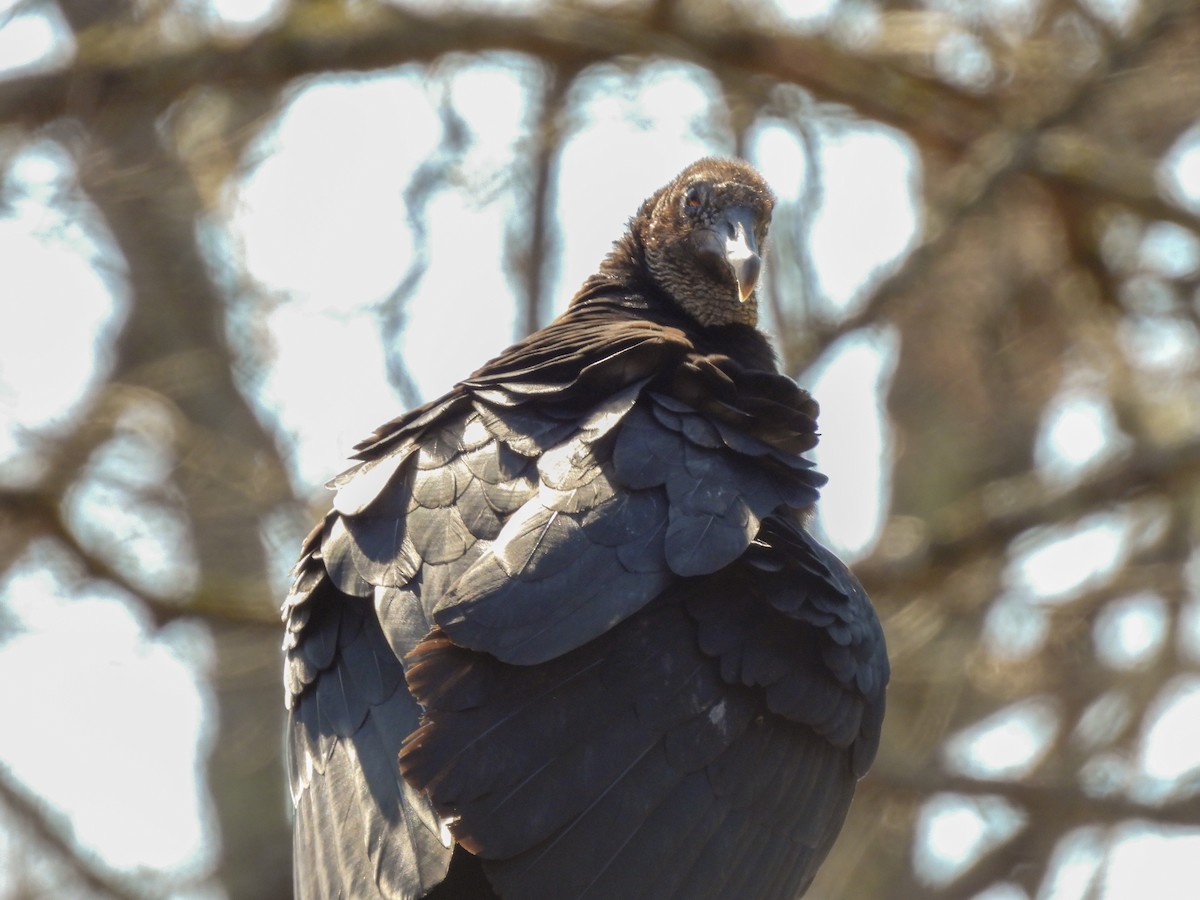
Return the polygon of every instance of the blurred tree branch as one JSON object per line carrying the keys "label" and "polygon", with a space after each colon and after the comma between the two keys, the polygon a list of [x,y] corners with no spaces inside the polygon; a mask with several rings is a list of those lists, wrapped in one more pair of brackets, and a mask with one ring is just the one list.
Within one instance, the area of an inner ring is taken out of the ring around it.
{"label": "blurred tree branch", "polygon": [[1160,187],[1157,161],[1124,150],[1118,151],[1082,131],[1068,128],[1050,130],[1041,136],[1034,149],[1034,165],[1039,173],[1062,184],[1069,189],[1082,192],[1091,197],[1120,204],[1149,219],[1173,222],[1200,234],[1200,216],[1163,198]]}
{"label": "blurred tree branch", "polygon": [[[148,97],[141,82],[128,97],[105,92],[72,109],[87,128],[83,147],[76,147],[80,185],[101,213],[124,259],[131,291],[131,308],[116,343],[112,378],[164,397],[183,423],[188,438],[163,450],[179,459],[175,480],[188,510],[199,566],[198,604],[211,611],[223,607],[236,620],[272,610],[270,583],[260,532],[262,515],[290,498],[284,466],[272,439],[233,383],[234,364],[223,333],[224,303],[202,256],[195,231],[206,206],[191,174],[180,158],[165,148],[158,122],[165,97]],[[256,629],[250,656],[217,634],[218,669],[242,674],[235,682],[217,681],[222,728],[209,765],[224,845],[221,878],[232,897],[259,897],[268,877],[275,882],[273,893],[284,893],[290,883],[278,752],[248,755],[244,744],[270,747],[281,717],[263,718],[264,701],[277,696],[275,655],[278,641],[272,630]],[[119,0],[98,5],[87,0],[64,0],[60,7],[77,33],[80,56],[150,47],[145,37],[118,25],[129,9]],[[41,508],[42,522],[81,557],[88,570],[129,586],[72,538],[49,499]],[[275,100],[257,91],[246,99],[269,110]],[[157,617],[163,615],[163,605],[134,590]],[[226,617],[212,622],[219,632],[230,627]]]}
{"label": "blurred tree branch", "polygon": [[[801,372],[840,338],[870,325],[888,321],[891,305],[903,297],[912,295],[915,284],[958,233],[962,221],[990,203],[994,193],[1010,176],[1031,170],[1071,185],[1099,189],[1106,198],[1118,199],[1142,211],[1153,210],[1162,217],[1196,229],[1200,224],[1196,216],[1161,199],[1152,166],[1124,153],[1109,152],[1101,139],[1066,127],[1075,119],[1090,112],[1088,104],[1111,88],[1115,74],[1141,67],[1165,31],[1200,7],[1196,0],[1182,0],[1172,3],[1147,4],[1128,38],[1112,43],[1106,60],[1083,78],[1044,97],[1019,95],[998,112],[998,122],[964,146],[959,159],[934,178],[926,178],[925,224],[918,244],[906,255],[901,265],[882,280],[859,310],[837,319],[811,319],[791,331],[795,335],[784,355]],[[1200,81],[1200,59],[1193,74]]]}
{"label": "blurred tree branch", "polygon": [[939,521],[929,522],[923,541],[904,541],[899,556],[867,561],[856,568],[865,585],[882,591],[914,586],[941,578],[946,570],[961,566],[980,555],[1008,545],[1013,538],[1033,528],[1073,521],[1097,509],[1114,508],[1117,504],[1154,492],[1165,495],[1182,490],[1200,478],[1200,440],[1169,448],[1143,448],[1109,465],[1085,481],[1061,491],[1049,490],[1037,476],[1024,475],[988,484],[975,495],[968,496],[943,511]]}
{"label": "blurred tree branch", "polygon": [[553,208],[556,198],[554,187],[559,153],[562,148],[566,97],[579,72],[574,66],[568,69],[553,67],[545,72],[546,83],[539,98],[529,163],[531,184],[527,193],[529,213],[528,220],[519,220],[507,234],[508,254],[512,264],[511,276],[521,287],[517,319],[518,337],[531,333],[549,322],[548,277],[557,247]]}
{"label": "blurred tree branch", "polygon": [[119,900],[140,900],[143,895],[130,889],[122,880],[95,863],[89,854],[81,851],[62,831],[62,826],[44,806],[28,795],[27,789],[14,780],[6,766],[0,764],[0,803],[17,815],[38,841],[53,849],[56,857],[68,866],[72,872],[87,889],[103,897],[110,897]]}
{"label": "blurred tree branch", "polygon": [[641,15],[580,7],[556,8],[536,16],[454,11],[425,15],[382,4],[345,4],[328,0],[294,3],[279,22],[248,41],[208,39],[177,46],[161,42],[143,28],[104,25],[79,36],[77,58],[63,71],[23,77],[0,84],[0,121],[32,128],[65,115],[85,114],[89,108],[139,103],[162,109],[196,86],[277,88],[299,77],[331,71],[370,71],[413,62],[428,62],[452,52],[516,51],[568,69],[626,56],[670,57],[708,67],[729,67],[804,86],[824,99],[848,104],[868,116],[895,125],[936,145],[960,148],[994,125],[987,103],[939,82],[866,60],[822,36],[804,36],[740,25],[693,25],[678,19],[657,28]]}
{"label": "blurred tree branch", "polygon": [[920,771],[896,770],[884,767],[876,774],[896,791],[910,791],[919,796],[936,791],[975,796],[1001,797],[1014,803],[1032,818],[1066,819],[1074,825],[1095,822],[1114,824],[1132,819],[1151,821],[1162,824],[1193,827],[1200,818],[1200,795],[1156,803],[1141,802],[1119,794],[1084,794],[1076,782],[1058,784],[973,777],[947,773],[939,768]]}

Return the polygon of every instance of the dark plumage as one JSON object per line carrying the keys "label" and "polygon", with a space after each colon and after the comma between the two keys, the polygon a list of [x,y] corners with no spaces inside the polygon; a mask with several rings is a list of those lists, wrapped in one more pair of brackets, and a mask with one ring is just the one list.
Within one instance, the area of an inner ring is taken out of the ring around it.
{"label": "dark plumage", "polygon": [[356,449],[360,463],[335,480],[335,507],[307,539],[284,610],[291,781],[295,806],[296,887],[299,898],[503,897],[512,900],[684,900],[797,898],[807,887],[840,828],[855,787],[878,748],[888,670],[881,627],[857,580],[804,526],[824,479],[801,454],[816,445],[816,403],[783,374],[756,323],[755,288],[773,200],[759,175],[743,163],[706,158],[645,201],[624,235],[558,320],[498,356],[446,395],[385,425]]}

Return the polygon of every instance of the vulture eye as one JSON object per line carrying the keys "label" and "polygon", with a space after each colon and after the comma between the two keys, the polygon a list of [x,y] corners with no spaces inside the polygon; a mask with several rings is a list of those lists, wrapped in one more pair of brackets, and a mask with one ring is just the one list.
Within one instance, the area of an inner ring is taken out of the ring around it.
{"label": "vulture eye", "polygon": [[701,192],[698,187],[693,186],[687,192],[685,200],[687,208],[694,210],[699,208],[702,204]]}

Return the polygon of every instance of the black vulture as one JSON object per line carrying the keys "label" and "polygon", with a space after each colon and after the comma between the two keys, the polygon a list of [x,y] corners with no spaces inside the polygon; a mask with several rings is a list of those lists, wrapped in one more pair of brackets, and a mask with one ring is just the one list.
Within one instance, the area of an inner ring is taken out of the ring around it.
{"label": "black vulture", "polygon": [[757,284],[774,198],[759,174],[746,163],[710,158],[695,163],[643,203],[624,234],[558,319],[496,357],[445,395],[384,425],[355,448],[357,464],[333,481],[334,507],[306,540],[284,608],[290,780],[295,809],[295,885],[298,898],[505,898],[511,900],[675,900],[796,898],[804,893],[841,827],[856,784],[875,758],[889,670],[880,623],[856,578],[806,528],[824,478],[803,454],[817,444],[817,403],[784,374],[757,323]]}

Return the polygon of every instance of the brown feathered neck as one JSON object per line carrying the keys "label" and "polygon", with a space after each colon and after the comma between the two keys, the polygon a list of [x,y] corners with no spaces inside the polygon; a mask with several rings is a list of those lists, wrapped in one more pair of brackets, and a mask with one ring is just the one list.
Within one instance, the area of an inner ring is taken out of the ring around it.
{"label": "brown feathered neck", "polygon": [[753,324],[736,322],[727,324],[705,325],[687,312],[652,276],[644,238],[658,204],[676,183],[672,182],[657,191],[644,201],[629,222],[626,230],[599,265],[598,271],[587,279],[570,302],[567,314],[637,317],[682,330],[691,340],[699,354],[727,354],[748,368],[772,372],[779,372],[777,355],[767,336]]}
{"label": "brown feathered neck", "polygon": [[716,326],[704,326],[679,309],[649,277],[641,258],[641,249],[635,235],[627,234],[618,241],[597,272],[588,278],[572,300],[562,318],[625,319],[648,321],[683,332],[699,355],[724,355],[733,358],[748,369],[779,373],[777,355],[766,334],[754,326],[739,324]]}

